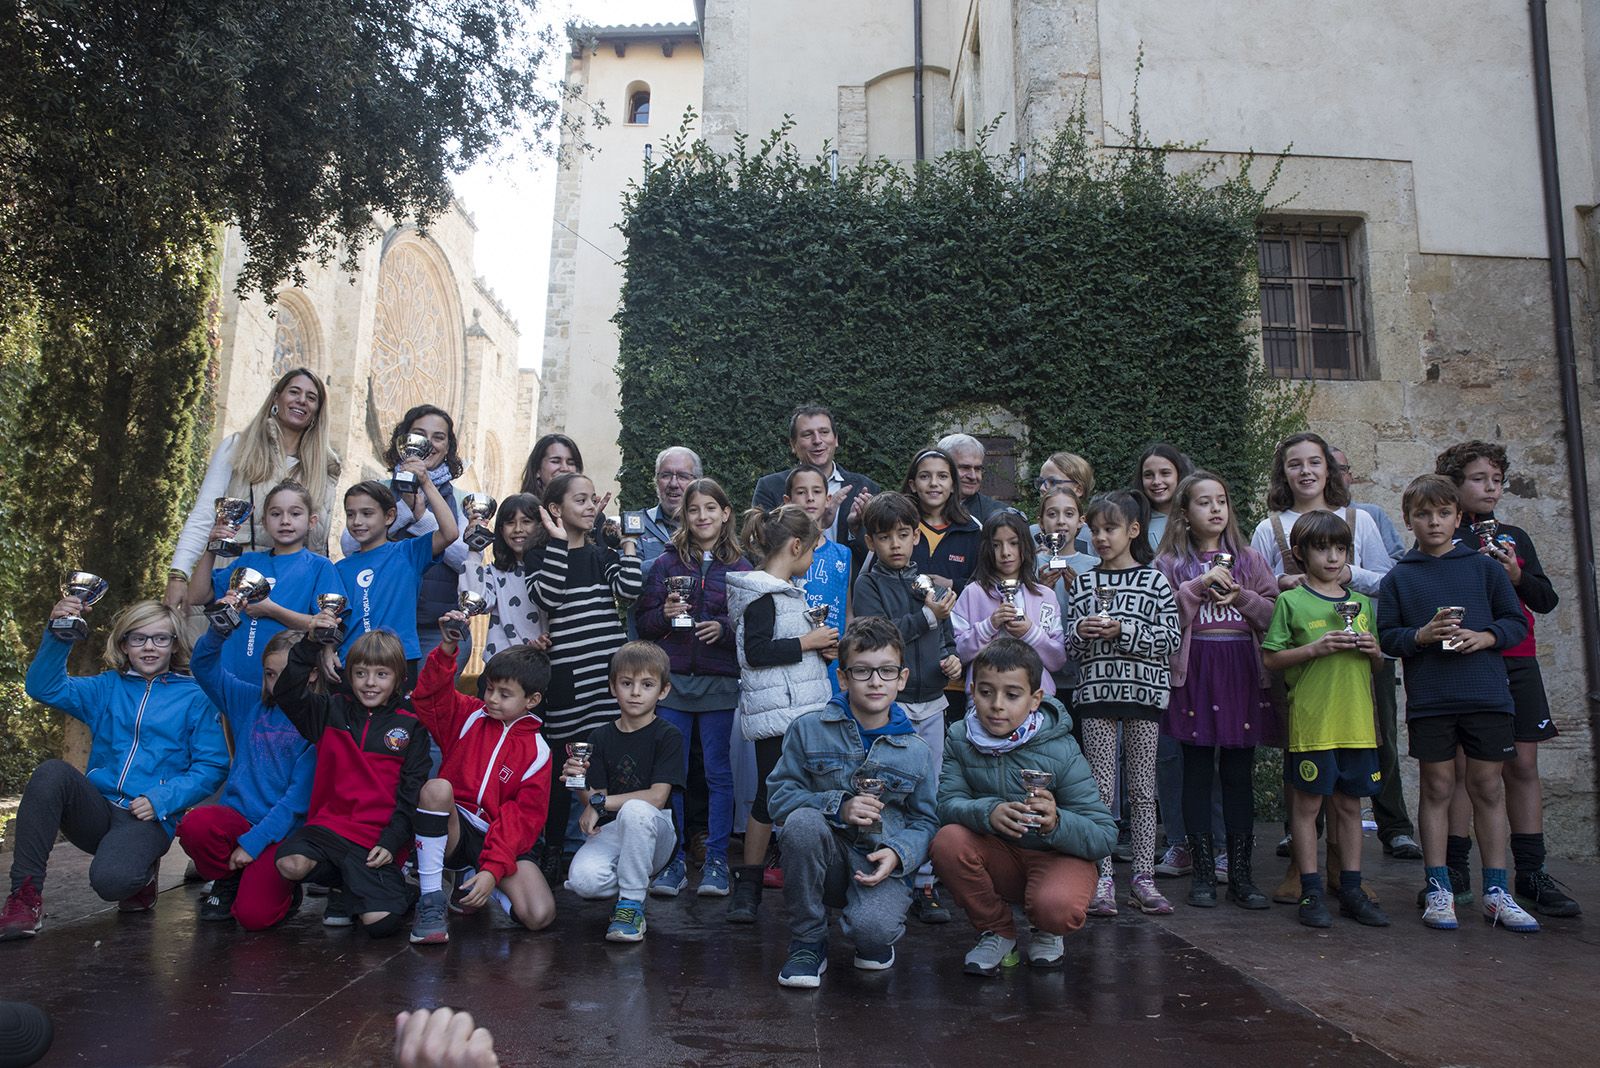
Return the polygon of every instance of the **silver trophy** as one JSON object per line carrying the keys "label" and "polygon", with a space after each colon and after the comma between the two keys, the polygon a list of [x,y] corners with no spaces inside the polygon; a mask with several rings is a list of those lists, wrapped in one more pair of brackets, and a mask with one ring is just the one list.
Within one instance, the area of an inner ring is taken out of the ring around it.
{"label": "silver trophy", "polygon": [[1021,585],[1020,579],[999,579],[997,583],[997,589],[1003,603],[1010,605],[1014,610],[1021,611],[1020,601]]}
{"label": "silver trophy", "polygon": [[[482,594],[472,591],[462,591],[458,593],[457,607],[469,620],[475,616],[487,613],[490,609],[487,600]],[[441,634],[450,641],[459,642],[465,639],[468,627],[466,621],[447,620],[441,624]]]}
{"label": "silver trophy", "polygon": [[[342,620],[332,627],[320,626],[312,626],[309,636],[313,642],[328,645],[341,645],[347,635]],[[317,596],[316,603],[319,611],[331,611],[337,620],[342,616],[348,604],[348,598],[343,594],[325,593]]]}
{"label": "silver trophy", "polygon": [[[1454,623],[1459,626],[1464,620],[1466,609],[1460,606],[1441,606],[1437,611],[1447,613],[1446,620]],[[1461,638],[1446,638],[1442,643],[1442,648],[1446,651],[1455,652],[1461,645]]]}
{"label": "silver trophy", "polygon": [[[428,436],[420,433],[412,432],[407,434],[403,444],[397,450],[401,462],[412,458],[424,460],[433,452],[432,443]],[[414,494],[420,489],[420,482],[412,472],[400,470],[394,473],[391,484],[395,492],[401,494]]]}
{"label": "silver trophy", "polygon": [[[462,512],[469,525],[469,529],[462,539],[470,550],[480,552],[494,542],[493,519],[499,506],[496,499],[488,494],[478,493],[470,493],[463,498],[461,504]],[[479,520],[483,521],[483,525],[470,525]]]}
{"label": "silver trophy", "polygon": [[[65,580],[60,588],[63,596],[79,599],[87,609],[97,603],[108,591],[109,585],[105,580],[91,573],[80,571],[67,572]],[[86,639],[88,634],[88,623],[83,617],[69,615],[51,620],[48,625],[49,633],[60,641],[75,643]]]}
{"label": "silver trophy", "polygon": [[808,607],[804,613],[814,629],[818,629],[827,626],[830,613],[830,607],[824,604]]}
{"label": "silver trophy", "polygon": [[1043,569],[1050,571],[1062,571],[1070,568],[1070,558],[1064,553],[1070,540],[1065,532],[1057,531],[1046,533],[1042,532],[1038,537],[1038,544],[1049,553]]}
{"label": "silver trophy", "polygon": [[[226,497],[219,497],[214,499],[214,514],[216,522],[238,527],[249,517],[254,507],[250,500]],[[219,540],[208,542],[206,549],[217,557],[237,557],[243,553],[243,545],[235,540]]]}
{"label": "silver trophy", "polygon": [[[1025,768],[1020,770],[1019,776],[1025,789],[1025,799],[1033,797],[1040,791],[1048,791],[1053,784],[1055,774],[1051,771]],[[1037,828],[1042,825],[1043,817],[1037,813],[1030,813],[1024,820],[1030,827]]]}
{"label": "silver trophy", "polygon": [[[882,778],[858,771],[852,777],[851,782],[856,794],[880,799],[887,789],[887,782]],[[879,818],[861,828],[867,835],[882,835],[884,828],[883,821]]]}
{"label": "silver trophy", "polygon": [[[566,745],[566,750],[569,757],[582,763],[586,766],[591,758],[592,750],[592,744],[587,742],[573,742]],[[586,789],[586,774],[581,772],[575,776],[569,776],[564,779],[564,786],[569,789]]]}
{"label": "silver trophy", "polygon": [[669,626],[673,629],[691,629],[695,628],[693,596],[699,581],[693,576],[675,575],[666,577],[665,582],[669,593],[674,594],[689,611],[671,618]]}
{"label": "silver trophy", "polygon": [[1479,538],[1481,547],[1491,547],[1497,542],[1498,521],[1491,518],[1476,522],[1471,525],[1472,532]]}
{"label": "silver trophy", "polygon": [[1098,617],[1103,620],[1109,620],[1111,611],[1116,604],[1116,591],[1108,585],[1096,585],[1093,589],[1093,597]]}
{"label": "silver trophy", "polygon": [[925,602],[927,598],[935,589],[935,585],[930,576],[919,574],[910,579],[910,585],[915,600],[920,604]]}
{"label": "silver trophy", "polygon": [[[1213,566],[1219,567],[1232,575],[1235,563],[1235,558],[1233,554],[1225,552],[1217,552],[1213,557],[1212,562]],[[1226,593],[1226,588],[1214,582],[1208,584],[1209,589],[1222,596]]]}
{"label": "silver trophy", "polygon": [[1355,623],[1361,612],[1361,606],[1359,602],[1346,600],[1337,602],[1334,606],[1334,610],[1344,621],[1344,632],[1352,635],[1356,634]]}
{"label": "silver trophy", "polygon": [[273,580],[253,568],[239,567],[231,575],[228,591],[203,610],[211,625],[222,637],[226,637],[239,627],[243,620],[242,608],[266,600],[272,590]]}

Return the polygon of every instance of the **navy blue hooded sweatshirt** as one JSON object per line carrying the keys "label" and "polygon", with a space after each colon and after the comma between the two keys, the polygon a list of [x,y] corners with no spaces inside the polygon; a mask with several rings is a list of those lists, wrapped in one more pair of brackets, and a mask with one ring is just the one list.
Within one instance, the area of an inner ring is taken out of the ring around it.
{"label": "navy blue hooded sweatshirt", "polygon": [[[1378,623],[1380,646],[1386,654],[1403,659],[1408,720],[1429,715],[1515,711],[1501,652],[1522,642],[1528,630],[1517,594],[1502,566],[1459,542],[1438,558],[1413,548],[1384,576],[1379,588]],[[1493,648],[1469,654],[1445,651],[1441,643],[1418,646],[1415,633],[1445,605],[1465,608],[1464,629],[1494,633],[1496,641]]]}

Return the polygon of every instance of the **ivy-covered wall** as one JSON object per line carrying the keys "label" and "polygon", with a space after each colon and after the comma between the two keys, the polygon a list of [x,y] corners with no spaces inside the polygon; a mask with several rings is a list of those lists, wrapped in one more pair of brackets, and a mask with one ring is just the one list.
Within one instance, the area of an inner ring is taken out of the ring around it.
{"label": "ivy-covered wall", "polygon": [[623,488],[628,500],[651,499],[652,457],[668,443],[689,444],[737,499],[746,499],[757,476],[791,463],[785,438],[788,413],[799,402],[825,402],[837,412],[843,465],[897,485],[911,456],[962,411],[999,406],[1025,423],[1032,469],[1051,452],[1066,448],[1091,458],[1103,488],[1125,483],[1144,444],[1166,438],[1234,483],[1241,503],[1252,499],[1280,426],[1294,416],[1295,400],[1264,382],[1249,326],[1256,311],[1255,225],[1271,183],[1206,167],[1179,173],[1160,145],[1111,152],[1091,149],[1081,123],[1065,130],[1021,178],[1017,154],[957,151],[907,173],[881,162],[848,170],[831,181],[825,157],[806,163],[778,132],[752,151],[744,141],[728,156],[680,139],[625,197],[626,274],[619,314]]}

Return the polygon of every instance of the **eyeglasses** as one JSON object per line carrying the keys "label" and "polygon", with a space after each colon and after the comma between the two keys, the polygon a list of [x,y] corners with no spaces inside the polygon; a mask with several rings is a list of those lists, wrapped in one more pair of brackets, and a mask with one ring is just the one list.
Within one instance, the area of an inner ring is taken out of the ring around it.
{"label": "eyeglasses", "polygon": [[1081,484],[1075,479],[1059,479],[1042,477],[1035,480],[1035,487],[1042,492],[1065,486],[1081,492]]}
{"label": "eyeglasses", "polygon": [[664,481],[688,483],[695,480],[695,476],[689,473],[673,471],[658,471],[656,477],[659,481]]}
{"label": "eyeglasses", "polygon": [[147,634],[140,632],[131,632],[124,637],[125,644],[130,647],[141,647],[149,645],[159,649],[164,649],[170,647],[174,641],[175,635],[171,633],[163,633]]}
{"label": "eyeglasses", "polygon": [[893,681],[898,678],[903,669],[903,665],[883,666],[875,667],[862,665],[848,667],[844,669],[845,674],[851,679],[858,682],[867,682],[875,675],[883,681]]}

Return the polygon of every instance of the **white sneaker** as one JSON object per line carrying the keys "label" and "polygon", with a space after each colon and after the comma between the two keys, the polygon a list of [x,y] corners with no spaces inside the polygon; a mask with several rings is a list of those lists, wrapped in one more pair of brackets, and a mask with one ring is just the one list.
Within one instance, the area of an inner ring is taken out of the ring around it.
{"label": "white sneaker", "polygon": [[1437,929],[1453,930],[1458,928],[1453,892],[1449,886],[1440,886],[1437,881],[1431,881],[1426,894],[1426,901],[1422,918],[1426,926]]}
{"label": "white sneaker", "polygon": [[1493,925],[1500,926],[1517,933],[1533,933],[1541,930],[1538,921],[1523,909],[1505,889],[1498,887],[1492,887],[1483,894],[1483,907],[1485,920]]}
{"label": "white sneaker", "polygon": [[984,931],[978,941],[965,957],[964,970],[967,975],[996,976],[1002,967],[1012,967],[1018,962],[1015,950],[1015,939],[1004,937],[990,931]]}
{"label": "white sneaker", "polygon": [[1042,969],[1051,969],[1060,968],[1064,962],[1064,939],[1063,935],[1046,932],[1035,927],[1030,929],[1030,937],[1027,949],[1027,958],[1030,966]]}

